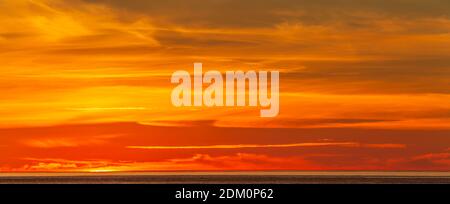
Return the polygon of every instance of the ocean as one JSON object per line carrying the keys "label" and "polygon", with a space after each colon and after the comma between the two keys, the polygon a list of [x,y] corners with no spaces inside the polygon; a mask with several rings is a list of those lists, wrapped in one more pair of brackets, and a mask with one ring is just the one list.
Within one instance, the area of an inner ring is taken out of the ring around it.
{"label": "ocean", "polygon": [[87,173],[0,173],[0,184],[450,184],[450,172],[365,172],[343,171],[309,172],[311,171],[283,171],[281,172],[135,172],[125,173],[121,172]]}

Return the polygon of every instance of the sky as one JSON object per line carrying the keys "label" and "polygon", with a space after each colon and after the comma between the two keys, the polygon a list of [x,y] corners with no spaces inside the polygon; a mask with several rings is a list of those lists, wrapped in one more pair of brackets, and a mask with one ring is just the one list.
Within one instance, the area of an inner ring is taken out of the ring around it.
{"label": "sky", "polygon": [[[124,1],[116,0],[0,0],[0,172],[13,172],[196,171],[255,170],[393,170],[450,171],[450,2],[439,0],[394,0],[388,1],[362,0],[357,2],[349,0],[269,0],[265,1],[211,0]],[[195,62],[202,62],[204,70],[280,70],[280,114],[273,118],[260,118],[258,107],[173,107],[170,98],[174,84],[170,83],[170,75],[177,70],[192,71]]]}

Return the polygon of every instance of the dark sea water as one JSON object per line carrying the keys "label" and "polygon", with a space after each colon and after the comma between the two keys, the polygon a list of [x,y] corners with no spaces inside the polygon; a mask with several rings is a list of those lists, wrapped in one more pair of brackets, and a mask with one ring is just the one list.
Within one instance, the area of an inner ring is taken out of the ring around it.
{"label": "dark sea water", "polygon": [[68,183],[73,184],[264,184],[364,184],[450,184],[450,172],[275,172],[234,172],[230,173],[224,172],[220,173],[214,172],[204,172],[190,173],[182,172],[180,173],[77,173],[37,173],[33,174],[7,173],[0,174],[0,183],[7,184],[64,184]]}

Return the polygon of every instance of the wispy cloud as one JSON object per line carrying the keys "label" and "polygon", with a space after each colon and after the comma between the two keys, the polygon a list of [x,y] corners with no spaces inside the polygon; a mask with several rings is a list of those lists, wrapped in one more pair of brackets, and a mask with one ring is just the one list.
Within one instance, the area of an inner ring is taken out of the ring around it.
{"label": "wispy cloud", "polygon": [[[231,170],[271,170],[296,169],[300,168],[317,170],[322,168],[306,161],[300,157],[278,157],[261,154],[238,153],[236,154],[218,156],[214,156],[207,154],[196,154],[189,157],[183,157],[160,161],[143,162],[131,161],[118,161],[91,159],[92,160],[71,160],[55,158],[23,158],[30,163],[18,168],[13,171],[36,172],[95,172],[134,171],[161,171],[190,170],[215,171],[224,169]],[[11,169],[2,169],[5,171],[11,171]]]}

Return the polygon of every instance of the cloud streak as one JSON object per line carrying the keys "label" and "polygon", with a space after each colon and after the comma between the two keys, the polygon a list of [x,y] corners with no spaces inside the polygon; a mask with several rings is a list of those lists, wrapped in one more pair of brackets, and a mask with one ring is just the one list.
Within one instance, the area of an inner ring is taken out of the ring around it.
{"label": "cloud streak", "polygon": [[224,145],[215,145],[193,146],[127,146],[127,148],[134,149],[232,149],[253,148],[280,148],[303,147],[321,147],[325,146],[348,147],[356,147],[379,148],[404,148],[407,146],[403,144],[362,144],[354,142],[323,142],[319,143],[303,143],[281,144],[246,144]]}

